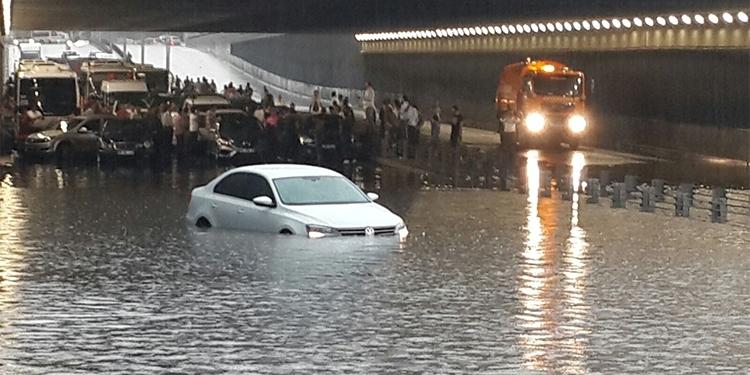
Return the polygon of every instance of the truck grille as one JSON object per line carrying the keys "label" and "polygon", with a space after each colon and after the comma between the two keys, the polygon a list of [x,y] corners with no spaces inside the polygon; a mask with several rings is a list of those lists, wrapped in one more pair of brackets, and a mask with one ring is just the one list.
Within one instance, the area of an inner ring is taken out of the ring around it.
{"label": "truck grille", "polygon": [[563,112],[565,113],[573,111],[574,107],[576,106],[572,103],[563,103],[551,104],[547,103],[549,104],[543,104],[543,109],[547,112],[559,112],[557,113]]}
{"label": "truck grille", "polygon": [[[340,236],[366,236],[366,228],[350,228],[346,229],[339,229]],[[395,227],[372,227],[375,236],[380,236],[395,235]]]}

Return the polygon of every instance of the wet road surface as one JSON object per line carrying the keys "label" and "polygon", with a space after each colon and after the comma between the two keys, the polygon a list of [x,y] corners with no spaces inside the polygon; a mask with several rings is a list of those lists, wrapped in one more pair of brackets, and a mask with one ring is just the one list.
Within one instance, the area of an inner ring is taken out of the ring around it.
{"label": "wet road surface", "polygon": [[[383,203],[405,217],[413,236],[403,244],[386,239],[321,241],[220,231],[199,232],[183,222],[190,188],[212,179],[222,168],[207,166],[188,168],[175,164],[157,168],[142,165],[86,166],[58,169],[50,164],[17,166],[1,179],[0,199],[0,374],[70,373],[148,374],[153,373],[255,373],[266,374],[375,373],[412,374],[431,373],[619,373],[740,373],[750,368],[750,290],[747,228],[705,223],[701,221],[584,204],[576,194],[569,202],[538,197],[540,163],[528,162],[523,166],[529,194],[473,190],[424,190],[420,178],[386,168],[360,182],[381,194]],[[567,171],[574,182],[582,178],[580,164]]]}

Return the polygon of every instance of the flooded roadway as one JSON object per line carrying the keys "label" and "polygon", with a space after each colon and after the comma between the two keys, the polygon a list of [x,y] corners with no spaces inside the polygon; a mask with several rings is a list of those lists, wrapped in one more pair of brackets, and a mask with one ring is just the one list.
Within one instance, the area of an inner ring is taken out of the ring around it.
{"label": "flooded roadway", "polygon": [[[220,231],[199,232],[183,222],[190,188],[212,179],[220,170],[210,166],[188,168],[176,164],[158,168],[130,165],[103,168],[91,165],[58,170],[52,165],[18,165],[1,179],[0,197],[0,374],[74,373],[145,374],[156,373],[316,374],[323,373],[508,373],[635,373],[737,373],[750,369],[750,289],[749,232],[742,228],[586,204],[577,195],[569,202],[538,197],[540,161],[530,157],[522,167],[530,192],[526,194],[473,190],[424,190],[421,179],[387,168],[359,181],[382,194],[384,204],[405,216],[413,236],[404,244],[386,240],[331,240],[321,241]],[[577,157],[568,172],[573,181],[580,179],[584,158]]]}

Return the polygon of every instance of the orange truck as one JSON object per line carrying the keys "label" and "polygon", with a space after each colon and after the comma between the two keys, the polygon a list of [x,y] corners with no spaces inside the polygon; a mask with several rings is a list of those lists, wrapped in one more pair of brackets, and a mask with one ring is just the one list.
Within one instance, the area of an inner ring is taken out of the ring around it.
{"label": "orange truck", "polygon": [[571,149],[577,149],[589,128],[585,107],[586,101],[585,78],[584,73],[570,68],[556,61],[527,59],[526,61],[506,66],[501,74],[496,97],[496,107],[502,141],[504,145],[518,144],[522,147],[559,147],[561,143],[567,143]]}

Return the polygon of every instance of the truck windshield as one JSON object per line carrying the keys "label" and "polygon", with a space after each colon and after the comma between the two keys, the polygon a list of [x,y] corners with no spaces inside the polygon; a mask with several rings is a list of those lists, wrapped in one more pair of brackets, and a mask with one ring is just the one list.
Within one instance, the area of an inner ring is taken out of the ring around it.
{"label": "truck windshield", "polygon": [[112,71],[108,72],[102,72],[90,73],[89,76],[97,92],[101,90],[101,83],[105,80],[132,80],[135,78],[133,72],[127,71]]}
{"label": "truck windshield", "polygon": [[18,107],[20,111],[26,106],[37,107],[42,113],[48,116],[66,116],[74,113],[77,105],[77,99],[76,80],[73,78],[29,78],[20,80],[18,88]]}
{"label": "truck windshield", "polygon": [[106,94],[111,97],[110,101],[113,102],[117,101],[120,104],[131,104],[137,107],[149,107],[148,98],[148,94],[144,92],[113,92]]}
{"label": "truck windshield", "polygon": [[545,96],[569,96],[571,97],[580,96],[582,91],[582,78],[575,76],[537,76],[532,79],[532,86],[534,94]]}

